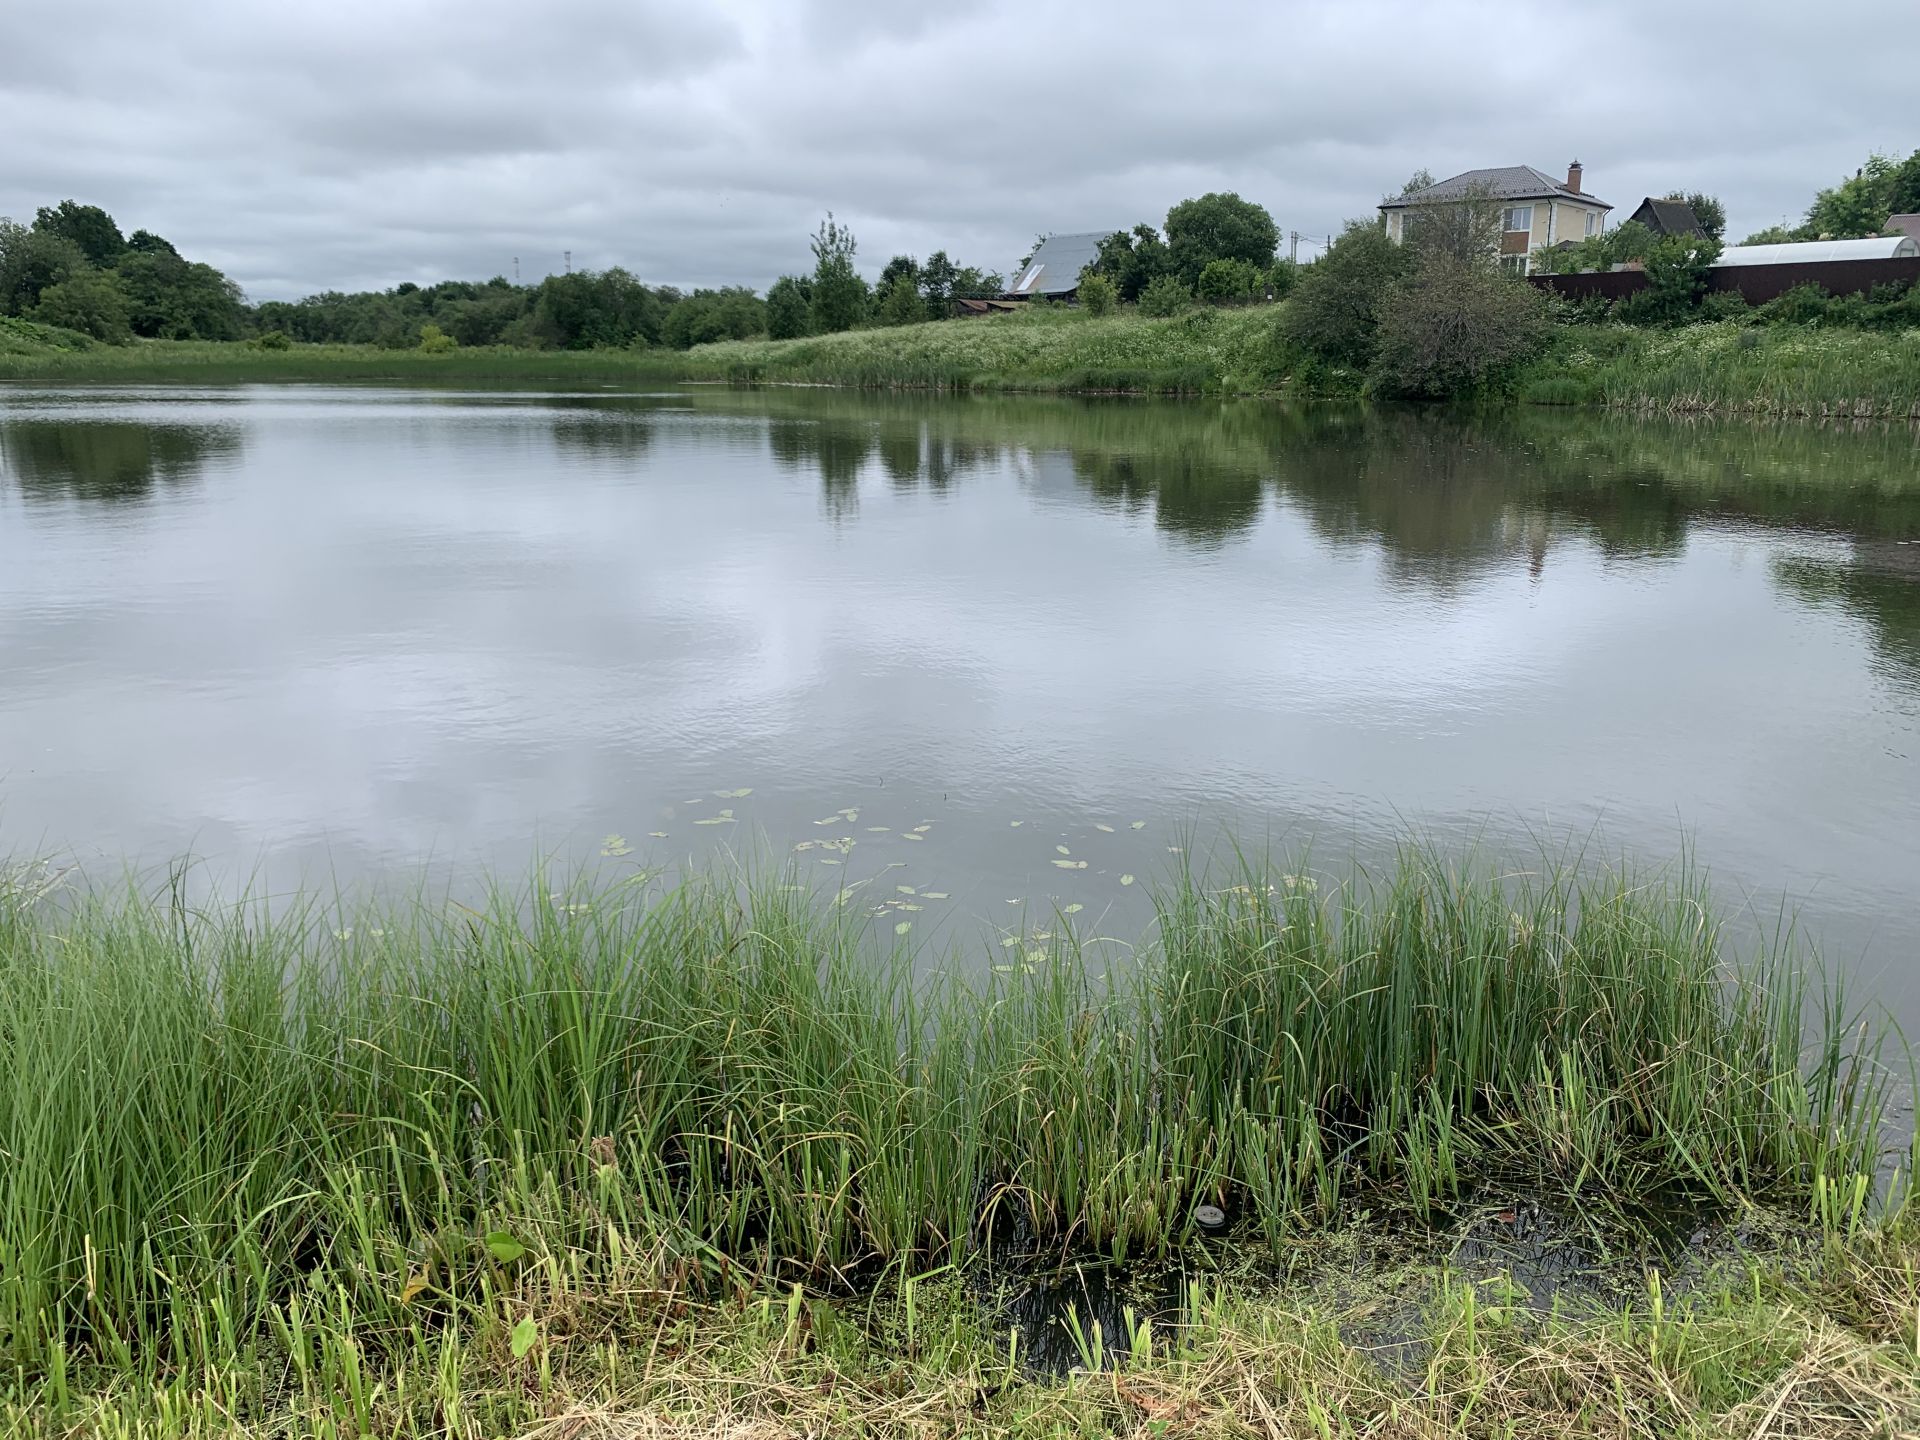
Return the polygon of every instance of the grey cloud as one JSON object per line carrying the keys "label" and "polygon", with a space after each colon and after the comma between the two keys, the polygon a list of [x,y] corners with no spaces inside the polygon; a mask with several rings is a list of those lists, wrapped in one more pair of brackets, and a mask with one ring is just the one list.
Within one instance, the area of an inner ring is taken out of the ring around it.
{"label": "grey cloud", "polygon": [[1794,214],[1876,149],[1905,153],[1920,144],[1909,101],[1920,45],[1909,0],[1840,0],[1810,25],[1804,4],[1589,0],[1538,8],[1460,0],[1247,4],[967,0],[937,8],[869,0],[703,4],[386,0],[296,8],[217,0],[170,8],[126,0],[67,5],[17,0],[0,11],[0,212],[22,216],[68,195],[95,202],[225,268],[256,298],[508,271],[517,255],[528,279],[561,265],[625,265],[655,282],[764,284],[807,263],[806,236],[827,208],[854,224],[869,271],[899,250],[1007,269],[1039,231],[1158,220],[1173,201],[1212,188],[1234,189],[1269,206],[1281,226],[1323,238],[1424,165],[1440,175],[1481,164],[1586,162],[1589,185],[1624,211],[1644,193],[1696,186],[1722,195],[1736,235]]}

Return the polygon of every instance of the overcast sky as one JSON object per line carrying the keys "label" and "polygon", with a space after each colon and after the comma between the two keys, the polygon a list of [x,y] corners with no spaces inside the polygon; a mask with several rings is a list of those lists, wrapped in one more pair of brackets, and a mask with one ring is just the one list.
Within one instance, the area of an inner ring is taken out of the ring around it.
{"label": "overcast sky", "polygon": [[1577,154],[1589,188],[1626,215],[1643,194],[1701,187],[1724,198],[1733,238],[1803,211],[1815,190],[1850,174],[1869,152],[1920,148],[1920,13],[1913,0],[1562,0],[1551,6],[1424,0],[1211,3],[853,0],[333,0],[318,6],[262,0],[0,0],[0,213],[28,220],[37,206],[71,196],[108,207],[126,230],[148,227],[231,274],[255,300],[441,278],[523,274],[622,264],[653,283],[754,285],[809,265],[806,237],[827,208],[853,225],[869,273],[898,250],[1009,270],[1037,233],[1157,222],[1179,198],[1223,188],[1265,204],[1281,227],[1323,237],[1424,166],[1440,177],[1475,166],[1529,163],[1558,177]]}

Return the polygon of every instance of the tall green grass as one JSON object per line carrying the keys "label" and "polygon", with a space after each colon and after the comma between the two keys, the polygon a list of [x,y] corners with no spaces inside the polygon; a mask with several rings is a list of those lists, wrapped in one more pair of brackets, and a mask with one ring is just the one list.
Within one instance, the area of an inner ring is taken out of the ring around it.
{"label": "tall green grass", "polygon": [[1011,1230],[1059,1247],[1133,1256],[1177,1247],[1197,1201],[1221,1203],[1276,1247],[1354,1194],[1438,1209],[1488,1177],[1603,1200],[1679,1184],[1726,1196],[1768,1190],[1819,1200],[1874,1172],[1885,1087],[1871,1041],[1783,947],[1731,969],[1704,899],[1687,878],[1496,877],[1411,854],[1392,876],[1321,889],[1309,878],[1251,869],[1223,889],[1189,877],[1162,895],[1156,938],[1123,970],[1102,974],[1068,941],[1001,949],[978,982],[876,941],[798,886],[695,879],[656,893],[501,893],[480,909],[425,903],[348,915],[314,904],[193,910],[174,896],[0,902],[0,1365],[57,1391],[77,1364],[150,1377],[299,1353],[315,1324],[404,1340],[496,1292],[511,1267],[545,1263],[589,1284],[596,1265],[678,1290],[780,1282],[851,1283],[869,1267],[957,1261]]}
{"label": "tall green grass", "polygon": [[1521,399],[1544,404],[1594,404],[1671,413],[1711,413],[1866,419],[1920,419],[1920,328],[1883,332],[1786,325],[1750,327],[1730,321],[1665,330],[1622,326],[1562,327],[1550,352],[1532,368],[1520,387]]}

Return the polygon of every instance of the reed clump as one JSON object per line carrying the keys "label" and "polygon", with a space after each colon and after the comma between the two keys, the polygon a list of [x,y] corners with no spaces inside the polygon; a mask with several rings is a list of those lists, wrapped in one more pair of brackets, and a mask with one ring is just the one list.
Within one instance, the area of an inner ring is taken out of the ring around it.
{"label": "reed clump", "polygon": [[1127,966],[1103,974],[1071,940],[1014,944],[978,982],[876,941],[833,905],[794,885],[697,878],[654,892],[499,892],[484,906],[191,908],[177,897],[14,895],[0,907],[0,1353],[16,1389],[67,1397],[82,1369],[150,1384],[256,1364],[376,1366],[385,1346],[425,1354],[534,1278],[629,1309],[643,1293],[712,1298],[798,1284],[845,1293],[876,1272],[961,1264],[1012,1229],[1065,1253],[1166,1254],[1188,1237],[1196,1203],[1220,1204],[1276,1251],[1351,1196],[1386,1194],[1427,1212],[1494,1174],[1598,1200],[1679,1185],[1731,1199],[1760,1192],[1789,1197],[1834,1232],[1862,1226],[1887,1087],[1873,1041],[1784,947],[1732,967],[1699,889],[1685,876],[1493,876],[1411,853],[1390,877],[1341,883],[1251,868],[1224,887],[1189,876],[1163,893],[1156,935]]}

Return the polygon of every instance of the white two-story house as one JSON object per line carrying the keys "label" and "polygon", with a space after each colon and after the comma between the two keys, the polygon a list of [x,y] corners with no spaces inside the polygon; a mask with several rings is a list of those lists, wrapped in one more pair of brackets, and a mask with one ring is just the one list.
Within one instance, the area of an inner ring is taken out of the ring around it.
{"label": "white two-story house", "polygon": [[1533,254],[1566,241],[1577,241],[1604,231],[1611,206],[1582,189],[1583,169],[1577,160],[1570,164],[1564,184],[1528,165],[1471,170],[1380,204],[1388,236],[1397,243],[1403,240],[1408,212],[1473,199],[1499,205],[1502,215],[1502,231],[1498,244],[1501,264],[1523,275],[1528,272]]}

